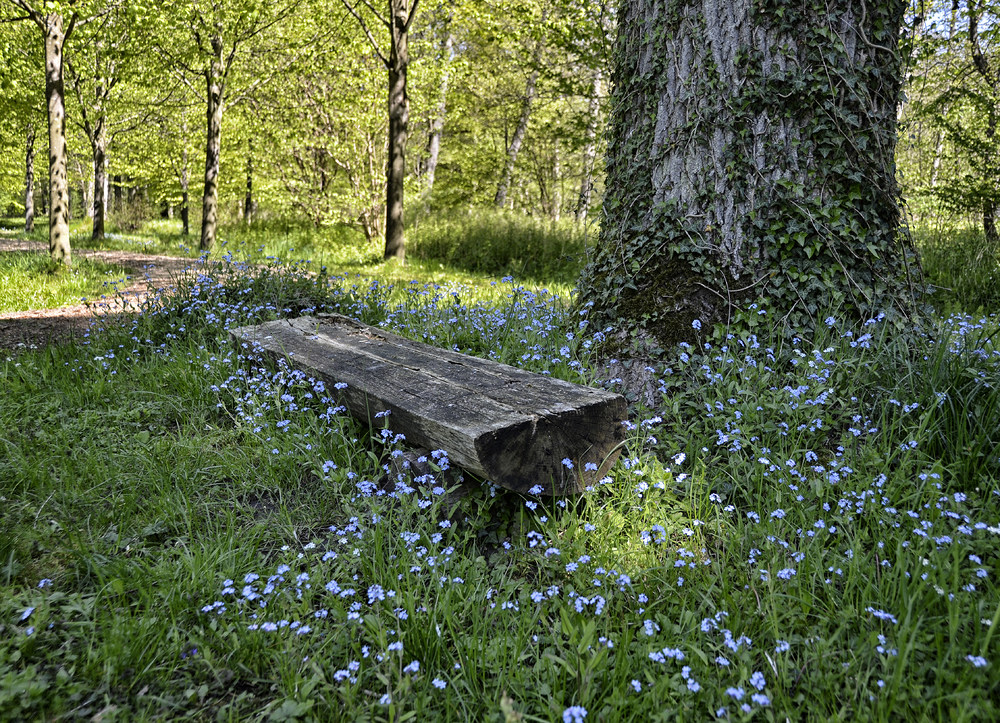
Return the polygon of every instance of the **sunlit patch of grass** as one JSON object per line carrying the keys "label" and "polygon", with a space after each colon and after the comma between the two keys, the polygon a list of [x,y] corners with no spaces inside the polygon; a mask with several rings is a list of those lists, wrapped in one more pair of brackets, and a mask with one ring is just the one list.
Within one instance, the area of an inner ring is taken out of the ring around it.
{"label": "sunlit patch of grass", "polygon": [[68,304],[80,303],[83,298],[96,296],[108,290],[106,285],[124,278],[128,272],[122,267],[79,257],[74,260],[71,268],[54,264],[46,254],[34,252],[0,252],[0,312],[12,312],[40,308],[52,308]]}

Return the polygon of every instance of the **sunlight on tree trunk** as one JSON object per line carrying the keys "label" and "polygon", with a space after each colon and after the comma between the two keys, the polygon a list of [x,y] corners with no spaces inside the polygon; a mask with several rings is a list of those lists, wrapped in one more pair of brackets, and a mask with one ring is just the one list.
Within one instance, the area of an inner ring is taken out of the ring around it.
{"label": "sunlight on tree trunk", "polygon": [[96,119],[92,143],[93,159],[93,181],[94,185],[93,208],[93,224],[91,237],[93,241],[103,240],[105,233],[105,223],[106,219],[108,183],[107,174],[107,143],[106,120],[102,112]]}
{"label": "sunlight on tree trunk", "polygon": [[63,52],[66,39],[62,15],[52,14],[45,17],[45,43],[46,95],[48,110],[49,142],[49,249],[52,260],[71,265],[71,253],[69,237],[69,193],[67,171],[67,155],[65,129],[65,109],[63,71]]}
{"label": "sunlight on tree trunk", "polygon": [[444,67],[441,80],[438,103],[431,124],[427,147],[427,157],[424,178],[425,187],[424,191],[425,199],[429,199],[433,189],[436,172],[440,156],[441,140],[445,121],[447,96],[450,73],[451,57],[453,50],[453,35],[449,29],[442,44],[442,52]]}
{"label": "sunlight on tree trunk", "polygon": [[203,251],[211,250],[216,239],[218,223],[218,188],[221,154],[221,132],[222,128],[224,72],[223,57],[223,39],[215,35],[211,40],[213,55],[211,62],[205,73],[207,99],[206,108],[207,131],[202,220],[199,248]]}
{"label": "sunlight on tree trunk", "polygon": [[389,19],[390,25],[391,44],[388,60],[388,115],[389,121],[385,234],[386,240],[384,258],[404,261],[405,255],[404,222],[403,215],[405,164],[405,149],[407,138],[409,114],[409,100],[407,92],[407,74],[409,58],[408,47],[408,28],[411,10],[405,0],[391,0],[390,5],[391,15]]}
{"label": "sunlight on tree trunk", "polygon": [[533,100],[535,96],[539,71],[533,68],[527,80],[518,122],[507,150],[504,170],[494,199],[495,208],[502,209],[506,201],[518,156],[526,133],[531,114]]}
{"label": "sunlight on tree trunk", "polygon": [[34,186],[35,134],[34,123],[28,122],[26,130],[25,187],[24,195],[25,217],[25,233],[31,233],[34,229]]}

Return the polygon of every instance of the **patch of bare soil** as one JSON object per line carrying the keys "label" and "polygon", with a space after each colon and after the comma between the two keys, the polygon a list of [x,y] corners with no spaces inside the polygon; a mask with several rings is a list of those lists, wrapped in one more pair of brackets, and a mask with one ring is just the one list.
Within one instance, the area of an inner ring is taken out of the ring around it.
{"label": "patch of bare soil", "polygon": [[[68,305],[52,309],[39,309],[16,312],[0,313],[0,351],[7,352],[77,341],[89,334],[98,319],[103,323],[113,322],[123,314],[134,313],[148,296],[170,289],[184,272],[196,262],[190,259],[119,251],[88,249],[74,249],[74,255],[124,267],[131,273],[117,285],[117,292],[85,304]],[[19,251],[49,252],[45,243],[0,238],[0,253]]]}

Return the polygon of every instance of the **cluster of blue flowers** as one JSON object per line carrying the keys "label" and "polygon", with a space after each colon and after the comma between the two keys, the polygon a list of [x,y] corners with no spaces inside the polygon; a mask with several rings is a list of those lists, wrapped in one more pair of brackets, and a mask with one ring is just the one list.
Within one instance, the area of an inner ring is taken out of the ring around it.
{"label": "cluster of blue flowers", "polygon": [[[851,605],[850,633],[881,667],[878,671],[850,670],[857,681],[873,673],[881,690],[905,643],[896,632],[915,615],[901,601],[881,599],[878,579],[927,592],[964,611],[984,609],[970,624],[990,628],[997,599],[995,583],[1000,497],[997,487],[961,489],[941,465],[922,457],[921,415],[949,399],[880,399],[850,387],[850,376],[865,365],[887,321],[878,317],[858,330],[842,330],[829,318],[829,343],[815,347],[796,337],[784,347],[769,346],[749,332],[684,347],[674,368],[647,369],[667,401],[694,379],[699,386],[699,409],[683,422],[667,408],[629,424],[633,442],[614,471],[586,492],[582,502],[531,497],[523,501],[525,520],[500,531],[444,503],[452,478],[446,450],[437,450],[420,459],[433,473],[411,470],[389,416],[374,434],[379,463],[365,466],[371,443],[338,401],[338,391],[287,365],[264,365],[251,348],[206,347],[184,353],[238,429],[275,458],[300,460],[344,500],[345,519],[261,561],[259,569],[222,573],[218,595],[198,606],[206,617],[309,658],[313,651],[338,651],[330,679],[346,689],[378,690],[378,704],[393,705],[414,685],[450,693],[463,679],[467,660],[445,615],[455,609],[499,636],[511,636],[512,659],[540,665],[570,640],[580,660],[628,670],[625,695],[671,695],[722,718],[754,715],[773,706],[791,677],[820,643],[801,630],[761,623],[724,600],[740,599],[779,621],[783,604],[837,611]],[[499,305],[465,305],[463,288],[413,285],[400,291],[338,280],[323,307],[365,318],[413,338],[579,381],[587,380],[595,334],[555,296],[500,281]],[[290,309],[257,298],[207,270],[197,273],[181,304],[164,302],[146,312],[161,319],[162,338],[145,337],[137,319],[131,344],[79,363],[82,372],[112,374],[148,354],[171,356],[195,317],[220,333]],[[996,322],[953,316],[944,329],[946,354],[968,354],[980,364],[979,381],[990,384],[1000,363],[1000,352],[975,333]],[[552,710],[566,722],[581,723],[599,703],[568,689]],[[962,664],[974,670],[994,667],[984,648],[962,651]],[[843,599],[850,580],[872,577],[867,599]],[[912,487],[900,487],[879,466],[912,472]],[[675,436],[687,424],[705,431],[696,447]],[[913,435],[896,439],[885,426],[901,419]],[[737,471],[708,477],[692,461]],[[487,482],[480,492],[484,507],[498,495]],[[857,651],[842,650],[847,669]]]}

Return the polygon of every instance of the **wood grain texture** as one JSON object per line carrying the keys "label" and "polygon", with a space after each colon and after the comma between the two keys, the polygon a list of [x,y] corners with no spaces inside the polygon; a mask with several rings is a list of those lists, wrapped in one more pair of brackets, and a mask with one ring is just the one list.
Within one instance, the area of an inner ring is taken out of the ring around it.
{"label": "wood grain texture", "polygon": [[[347,384],[336,396],[357,418],[376,424],[375,414],[389,410],[388,425],[394,432],[404,434],[409,445],[446,450],[452,463],[508,489],[525,493],[537,484],[548,494],[566,494],[578,492],[604,475],[616,459],[623,438],[627,404],[622,396],[409,340],[336,314],[275,321],[230,331],[235,341],[258,347],[259,352],[273,359],[287,359],[291,366],[325,382],[332,392],[337,382]],[[572,470],[563,463],[564,458],[572,461]]]}

